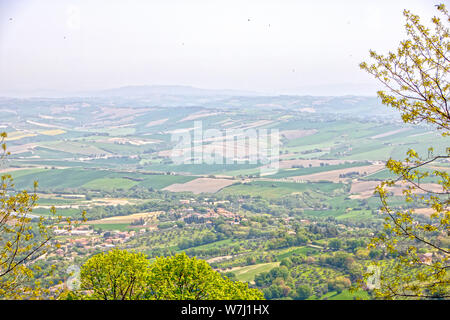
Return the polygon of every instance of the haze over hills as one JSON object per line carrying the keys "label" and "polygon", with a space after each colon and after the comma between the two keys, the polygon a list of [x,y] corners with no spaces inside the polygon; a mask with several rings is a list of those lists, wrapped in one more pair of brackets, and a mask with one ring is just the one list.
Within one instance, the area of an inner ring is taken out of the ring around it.
{"label": "haze over hills", "polygon": [[143,85],[139,86],[127,86],[99,91],[85,92],[80,94],[80,96],[116,97],[141,98],[152,96],[226,96],[253,96],[268,95],[263,93],[235,90],[215,90],[198,88],[190,86],[176,85]]}
{"label": "haze over hills", "polygon": [[56,98],[79,97],[113,97],[136,98],[142,98],[154,96],[203,96],[207,97],[218,96],[222,97],[229,96],[278,96],[282,95],[299,96],[318,96],[322,97],[339,96],[361,96],[374,97],[378,87],[366,84],[351,84],[319,85],[314,85],[302,86],[288,90],[276,92],[262,91],[253,91],[230,89],[208,89],[187,85],[132,85],[96,90],[60,90],[44,89],[22,90],[4,90],[0,91],[0,97],[9,97],[28,98],[37,97]]}
{"label": "haze over hills", "polygon": [[330,95],[326,96],[314,95],[276,94],[236,90],[220,89],[213,90],[181,85],[150,85],[130,86],[102,90],[65,93],[53,91],[36,91],[36,94],[16,95],[16,98],[0,97],[4,101],[8,101],[5,106],[15,109],[11,102],[15,100],[51,101],[65,103],[69,101],[75,101],[79,103],[86,101],[96,103],[106,103],[111,107],[122,105],[133,108],[152,107],[199,107],[211,109],[249,108],[270,109],[301,109],[306,112],[352,113],[356,117],[363,117],[369,115],[393,116],[398,117],[397,113],[390,109],[383,106],[378,98],[374,96],[345,95],[337,96]]}
{"label": "haze over hills", "polygon": [[1,96],[12,97],[47,97],[52,98],[75,97],[113,97],[136,98],[143,98],[151,96],[257,96],[270,95],[265,93],[240,90],[216,89],[206,89],[183,85],[130,85],[120,87],[101,90],[67,91],[61,91],[45,89],[41,90],[21,91],[10,91],[2,93]]}

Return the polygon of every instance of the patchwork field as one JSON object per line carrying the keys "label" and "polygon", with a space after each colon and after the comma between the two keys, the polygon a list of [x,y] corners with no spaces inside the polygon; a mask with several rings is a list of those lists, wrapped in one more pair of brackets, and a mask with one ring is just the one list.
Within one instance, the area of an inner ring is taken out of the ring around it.
{"label": "patchwork field", "polygon": [[236,181],[229,179],[202,178],[200,178],[181,184],[173,184],[163,189],[168,191],[175,192],[192,192],[195,194],[204,193],[202,192],[213,193],[217,192],[220,190],[235,183]]}
{"label": "patchwork field", "polygon": [[[147,253],[151,259],[183,252],[207,261],[216,269],[263,291],[267,299],[297,299],[299,286],[309,286],[311,299],[340,299],[367,298],[367,292],[350,293],[349,287],[373,255],[382,261],[391,257],[366,249],[370,237],[383,228],[379,199],[373,196],[374,188],[384,179],[397,178],[384,167],[388,158],[403,159],[410,147],[427,157],[429,147],[433,146],[436,154],[443,154],[448,146],[448,139],[437,134],[430,127],[404,124],[398,114],[381,105],[376,97],[247,96],[174,95],[170,93],[116,96],[114,90],[99,97],[52,99],[36,98],[24,99],[0,98],[0,128],[8,133],[7,146],[11,153],[0,170],[13,176],[15,184],[11,191],[32,190],[34,181],[39,183],[39,200],[30,217],[48,216],[53,205],[58,215],[75,218],[86,209],[90,237],[78,236],[75,251],[70,246],[73,240],[61,236],[77,260],[83,261],[99,250],[108,250],[114,246]],[[259,146],[260,129],[279,131],[279,170],[273,174],[264,172],[267,150]],[[401,186],[391,189],[390,203],[396,208],[405,208]],[[224,137],[228,129],[240,129],[234,145],[223,145]],[[423,187],[440,192],[436,177],[423,179]],[[172,156],[175,149],[186,154],[186,161],[178,162]],[[443,160],[430,169],[448,170],[450,162]],[[184,134],[188,142],[180,146],[174,134]],[[416,213],[426,216],[432,212],[418,205]],[[204,131],[194,137],[194,126],[200,123]],[[218,161],[209,164],[207,154],[217,156]],[[258,155],[258,161],[250,163],[249,155]],[[55,257],[67,265],[66,256]]]}
{"label": "patchwork field", "polygon": [[339,182],[347,179],[348,178],[342,175],[355,172],[359,175],[366,175],[374,173],[383,169],[385,165],[380,164],[376,165],[373,165],[349,168],[336,170],[332,170],[313,174],[298,176],[288,178],[297,181],[324,181]]}
{"label": "patchwork field", "polygon": [[55,129],[53,130],[47,130],[41,131],[38,133],[45,135],[54,136],[66,133],[67,132],[61,129]]}
{"label": "patchwork field", "polygon": [[187,182],[196,178],[191,176],[156,174],[150,174],[131,172],[119,172],[110,170],[86,169],[78,168],[58,169],[40,168],[38,169],[28,169],[16,170],[10,171],[14,178],[16,187],[22,189],[29,189],[33,187],[34,181],[38,181],[40,188],[46,189],[56,185],[60,188],[81,188],[87,190],[98,190],[111,191],[114,189],[122,189],[127,190],[134,187],[162,189],[175,183],[182,183]]}
{"label": "patchwork field", "polygon": [[[265,175],[265,178],[277,179],[284,178],[295,178],[298,176],[310,175],[318,173],[322,173],[324,172],[331,173],[336,172],[340,170],[352,168],[356,169],[349,172],[358,172],[359,168],[364,167],[366,163],[360,162],[347,162],[342,164],[330,165],[323,163],[319,166],[314,166],[303,168],[304,167],[299,168],[285,169],[271,175]],[[346,174],[341,172],[338,174]]]}
{"label": "patchwork field", "polygon": [[[352,193],[351,198],[356,199],[363,199],[368,198],[373,196],[375,188],[382,182],[378,181],[354,181],[351,186],[350,193]],[[433,183],[421,183],[420,187],[425,190],[422,190],[418,188],[412,191],[413,194],[423,194],[427,190],[434,192],[444,192],[444,191],[441,185]],[[394,195],[397,196],[403,196],[403,190],[412,185],[410,184],[397,182],[395,187],[387,187],[386,189]]]}
{"label": "patchwork field", "polygon": [[275,267],[279,266],[280,262],[270,262],[268,263],[264,263],[253,265],[243,267],[239,267],[233,268],[226,271],[230,271],[234,273],[239,281],[244,281],[252,283],[254,281],[254,277],[258,274],[269,271]]}
{"label": "patchwork field", "polygon": [[260,196],[268,199],[277,198],[298,193],[303,194],[301,193],[307,191],[312,195],[315,191],[329,193],[341,189],[344,185],[337,183],[305,183],[289,182],[269,181],[259,180],[250,182],[235,184],[221,190],[219,193],[224,194],[233,194],[245,196]]}
{"label": "patchwork field", "polygon": [[138,220],[143,219],[145,222],[143,226],[145,226],[147,222],[152,221],[156,221],[155,218],[160,214],[164,212],[148,212],[144,213],[140,213],[132,214],[124,216],[120,216],[110,217],[98,220],[92,220],[85,223],[89,225],[104,224],[128,224],[134,222]]}
{"label": "patchwork field", "polygon": [[338,165],[340,164],[356,162],[356,160],[341,160],[335,159],[331,160],[321,159],[297,159],[293,160],[283,160],[279,162],[279,166],[281,170],[282,169],[293,168],[297,166],[301,166],[306,168],[309,167],[318,167],[324,164],[329,165]]}
{"label": "patchwork field", "polygon": [[284,137],[289,140],[296,139],[312,135],[318,132],[317,130],[313,129],[311,130],[291,130],[281,131],[280,134]]}

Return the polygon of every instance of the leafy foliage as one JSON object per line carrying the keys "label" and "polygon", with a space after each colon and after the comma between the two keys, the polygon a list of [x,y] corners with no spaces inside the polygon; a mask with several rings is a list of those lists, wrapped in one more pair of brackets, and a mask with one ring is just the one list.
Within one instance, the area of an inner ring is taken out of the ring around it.
{"label": "leafy foliage", "polygon": [[[407,158],[401,161],[390,159],[385,166],[399,178],[383,181],[374,192],[379,195],[382,205],[381,212],[386,214],[384,232],[373,238],[369,246],[382,248],[389,254],[397,258],[389,273],[383,272],[380,277],[380,285],[374,288],[377,296],[385,298],[405,298],[410,297],[441,298],[450,297],[450,281],[448,272],[450,253],[448,245],[444,240],[449,238],[450,226],[449,194],[450,180],[446,170],[430,169],[425,167],[442,160],[450,158],[450,148],[446,149],[446,154],[435,156],[431,147],[426,158],[420,157],[416,151],[411,149],[407,153]],[[448,81],[450,41],[449,27],[450,17],[444,5],[440,4],[437,8],[443,16],[443,20],[437,17],[433,18],[434,31],[422,25],[419,17],[405,10],[407,39],[401,42],[396,53],[389,52],[387,56],[380,55],[373,51],[369,54],[375,60],[374,64],[361,63],[360,67],[373,75],[389,89],[390,93],[378,91],[383,103],[401,111],[403,121],[407,123],[418,123],[422,122],[434,125],[446,137],[449,133],[449,119],[448,98],[450,94],[450,85]],[[389,189],[399,183],[403,188],[404,201],[410,209],[393,209],[388,202]],[[410,203],[415,203],[415,207],[429,208],[429,218],[425,221],[418,221],[415,209],[411,208]],[[421,182],[426,178],[433,176],[440,188],[431,188]],[[374,275],[373,270],[365,275],[366,279]]]}
{"label": "leafy foliage", "polygon": [[213,270],[206,261],[188,257],[184,252],[171,257],[159,257],[151,265],[143,253],[132,253],[125,250],[114,249],[106,253],[102,253],[92,257],[81,267],[81,292],[67,293],[64,298],[79,299],[112,300],[213,300],[258,300],[264,297],[259,290],[249,288],[247,283],[232,281]]}
{"label": "leafy foliage", "polygon": [[148,276],[148,261],[142,253],[132,253],[125,250],[114,249],[108,252],[99,254],[92,257],[82,266],[80,274],[81,278],[81,289],[88,290],[90,299],[101,300],[133,300],[142,299],[146,291],[146,283]]}

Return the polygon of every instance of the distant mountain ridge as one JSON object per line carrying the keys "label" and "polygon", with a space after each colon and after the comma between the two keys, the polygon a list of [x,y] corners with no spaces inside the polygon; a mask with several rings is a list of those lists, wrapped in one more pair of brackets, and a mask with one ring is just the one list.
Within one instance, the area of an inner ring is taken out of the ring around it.
{"label": "distant mountain ridge", "polygon": [[102,98],[107,97],[140,98],[163,96],[188,96],[207,97],[216,96],[220,97],[243,96],[269,96],[273,94],[242,90],[224,89],[207,89],[184,85],[132,85],[101,90],[66,91],[60,91],[45,89],[36,89],[28,92],[16,91],[4,92],[0,93],[0,97],[33,98],[65,98],[88,97],[98,97]]}
{"label": "distant mountain ridge", "polygon": [[142,99],[150,98],[151,99],[169,97],[189,97],[193,98],[197,97],[211,97],[215,96],[220,98],[231,97],[274,97],[287,96],[324,98],[337,97],[335,98],[354,97],[376,97],[376,94],[351,94],[341,86],[334,86],[322,88],[324,86],[312,86],[300,87],[294,90],[283,92],[263,92],[229,89],[208,89],[196,87],[188,85],[129,85],[113,88],[94,90],[69,90],[36,89],[29,91],[22,91],[18,90],[8,91],[0,91],[0,97],[7,98],[106,98],[111,97],[115,98]]}
{"label": "distant mountain ridge", "polygon": [[82,96],[112,97],[123,97],[134,98],[152,96],[262,96],[267,94],[255,92],[236,90],[229,90],[203,89],[190,86],[176,85],[142,85],[138,86],[127,86],[97,91],[84,92],[79,95]]}

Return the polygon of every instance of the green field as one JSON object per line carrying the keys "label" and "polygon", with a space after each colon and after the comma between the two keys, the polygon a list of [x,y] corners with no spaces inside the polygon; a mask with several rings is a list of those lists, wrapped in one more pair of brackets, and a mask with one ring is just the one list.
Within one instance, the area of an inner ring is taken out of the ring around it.
{"label": "green field", "polygon": [[252,282],[253,281],[255,276],[260,273],[269,271],[275,267],[279,266],[279,262],[271,262],[269,263],[264,263],[253,265],[243,267],[233,270],[233,273],[235,273],[237,279],[240,281]]}
{"label": "green field", "polygon": [[370,298],[369,294],[367,292],[363,291],[351,292],[349,290],[345,290],[340,293],[334,291],[329,292],[318,299],[322,300],[366,300]]}
{"label": "green field", "polygon": [[174,183],[184,183],[197,178],[190,176],[173,175],[143,174],[132,172],[117,172],[110,170],[99,170],[91,169],[72,168],[68,169],[30,169],[11,172],[15,182],[16,189],[32,189],[34,181],[38,181],[40,189],[45,189],[57,186],[60,188],[81,188],[87,190],[98,190],[111,191],[114,189],[122,189],[127,190],[135,186],[145,188],[161,189]]}
{"label": "green field", "polygon": [[295,169],[282,170],[276,174],[270,175],[265,176],[265,178],[279,179],[289,177],[306,175],[334,170],[343,169],[368,165],[368,163],[357,162],[355,163],[350,163],[335,165],[326,165],[318,167],[305,168]]}
{"label": "green field", "polygon": [[265,198],[276,198],[292,194],[298,192],[302,192],[310,190],[328,193],[341,189],[343,184],[335,183],[303,183],[289,182],[267,181],[254,181],[250,183],[235,184],[225,188],[220,191],[219,194],[233,194],[253,196],[253,197],[258,196]]}

